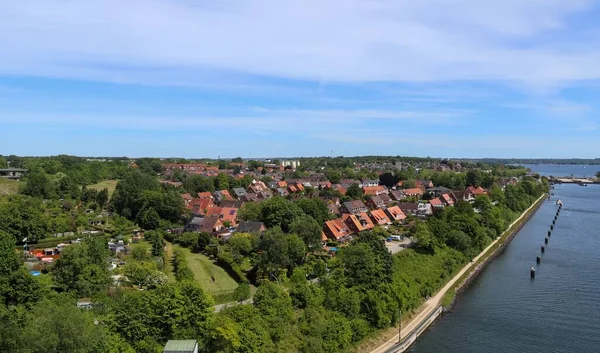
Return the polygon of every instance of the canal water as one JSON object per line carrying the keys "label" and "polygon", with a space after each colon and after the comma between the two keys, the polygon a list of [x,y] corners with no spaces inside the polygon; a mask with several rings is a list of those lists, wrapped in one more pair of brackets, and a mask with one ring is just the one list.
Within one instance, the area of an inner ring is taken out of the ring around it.
{"label": "canal water", "polygon": [[528,168],[537,173],[544,176],[565,177],[569,177],[571,176],[580,178],[587,177],[594,177],[596,173],[600,171],[600,165],[572,165],[550,164],[541,164],[537,165],[531,164],[525,164],[524,167]]}
{"label": "canal water", "polygon": [[[444,315],[427,330],[408,351],[414,353],[462,353],[471,352],[478,353],[567,352],[571,353],[600,352],[600,185],[583,186],[566,184],[556,186],[551,201],[546,201],[516,236],[503,253],[495,258],[459,299],[451,313]],[[540,266],[535,263],[557,209],[555,199],[561,199],[564,203]],[[529,271],[532,266],[537,267],[536,278],[530,279]]]}

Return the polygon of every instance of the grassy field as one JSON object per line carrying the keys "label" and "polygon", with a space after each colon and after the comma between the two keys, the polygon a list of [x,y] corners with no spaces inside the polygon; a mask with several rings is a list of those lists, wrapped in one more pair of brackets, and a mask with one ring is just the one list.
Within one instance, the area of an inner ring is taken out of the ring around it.
{"label": "grassy field", "polygon": [[105,180],[107,181],[103,181],[96,184],[90,185],[87,187],[90,189],[94,189],[99,190],[108,189],[109,198],[111,197],[115,190],[118,181],[116,180]]}
{"label": "grassy field", "polygon": [[0,177],[0,196],[6,195],[15,194],[18,192],[19,185],[19,181],[16,180],[12,180]]}
{"label": "grassy field", "polygon": [[[182,248],[186,255],[188,265],[194,274],[196,281],[200,282],[205,290],[209,293],[214,295],[221,294],[235,290],[238,285],[234,279],[230,277],[224,269],[214,264],[212,260],[205,255],[192,253],[188,248]],[[173,248],[180,248],[176,244]],[[213,283],[211,277],[215,278]]]}

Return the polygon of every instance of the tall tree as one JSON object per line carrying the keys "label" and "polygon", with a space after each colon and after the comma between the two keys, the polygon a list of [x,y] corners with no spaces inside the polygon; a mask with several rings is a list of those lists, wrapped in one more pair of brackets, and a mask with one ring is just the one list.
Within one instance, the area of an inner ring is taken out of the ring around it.
{"label": "tall tree", "polygon": [[322,228],[312,217],[306,215],[302,215],[295,220],[290,224],[290,232],[299,236],[304,242],[308,249],[312,251],[320,248],[322,240],[321,238]]}
{"label": "tall tree", "polygon": [[362,189],[358,186],[360,185],[356,183],[350,186],[346,191],[346,196],[347,196],[353,199],[361,199],[364,197],[364,193]]}
{"label": "tall tree", "polygon": [[278,226],[282,228],[285,232],[289,231],[289,227],[292,222],[301,215],[303,214],[302,210],[295,204],[281,197],[273,197],[266,200],[261,203],[261,207],[260,220],[269,228]]}

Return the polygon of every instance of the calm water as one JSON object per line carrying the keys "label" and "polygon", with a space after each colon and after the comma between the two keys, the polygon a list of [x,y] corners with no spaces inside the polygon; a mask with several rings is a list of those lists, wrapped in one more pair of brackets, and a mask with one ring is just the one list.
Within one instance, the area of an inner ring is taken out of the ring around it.
{"label": "calm water", "polygon": [[550,164],[528,165],[526,163],[525,167],[544,176],[567,177],[572,175],[575,177],[591,177],[595,175],[600,169],[600,165],[562,165]]}
{"label": "calm water", "polygon": [[[513,240],[503,253],[494,260],[458,301],[453,312],[442,317],[413,345],[410,352],[415,353],[515,352],[600,352],[600,185],[581,186],[575,185],[557,185],[551,201],[546,201],[543,205]],[[559,197],[564,203],[540,266],[534,264],[556,212],[555,201]],[[528,273],[532,265],[537,267],[536,279],[531,280]]]}

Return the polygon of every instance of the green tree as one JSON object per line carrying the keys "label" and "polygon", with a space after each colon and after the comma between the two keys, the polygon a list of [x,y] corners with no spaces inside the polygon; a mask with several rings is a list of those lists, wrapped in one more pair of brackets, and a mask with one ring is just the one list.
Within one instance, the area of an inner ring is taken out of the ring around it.
{"label": "green tree", "polygon": [[284,231],[288,233],[290,224],[304,212],[295,204],[281,197],[273,197],[266,200],[261,203],[260,221],[264,223],[266,227],[270,228],[278,226]]}
{"label": "green tree", "polygon": [[94,320],[90,312],[78,309],[73,300],[62,296],[52,301],[45,301],[34,307],[32,311],[28,314],[22,334],[22,339],[30,352],[82,352],[86,353],[98,352],[98,347],[106,333],[102,327],[94,324]]}
{"label": "green tree", "polygon": [[37,199],[33,199],[18,195],[16,195],[8,199],[8,202],[0,202],[0,227],[6,232],[13,236],[15,241],[20,242],[25,238],[30,242],[45,238],[49,229],[48,218],[43,211],[44,207],[41,201]]}
{"label": "green tree", "polygon": [[157,180],[153,177],[138,170],[134,170],[129,172],[118,182],[114,193],[111,200],[114,209],[118,214],[131,220],[135,219],[138,214],[148,200],[144,196],[144,191],[160,191],[160,186]]}
{"label": "green tree", "polygon": [[447,245],[455,249],[464,253],[467,253],[471,247],[471,239],[468,235],[461,231],[456,230],[448,233]]}
{"label": "green tree", "polygon": [[295,220],[290,224],[290,232],[299,236],[304,242],[307,248],[311,251],[321,248],[321,244],[322,240],[321,237],[322,229],[320,225],[311,217],[306,215],[302,215]]}
{"label": "green tree", "polygon": [[139,212],[138,217],[137,215],[136,221],[141,227],[145,229],[152,230],[157,229],[160,225],[160,217],[157,211],[153,207],[148,207]]}
{"label": "green tree", "polygon": [[241,207],[238,212],[238,216],[241,220],[250,221],[257,221],[260,219],[261,211],[261,203],[251,202],[246,202]]}
{"label": "green tree", "polygon": [[274,342],[279,342],[284,336],[286,332],[286,327],[289,327],[293,314],[293,308],[291,299],[287,292],[275,283],[269,282],[259,287],[253,298],[253,305],[267,321],[271,336]]}
{"label": "green tree", "polygon": [[107,188],[103,188],[98,194],[96,198],[96,201],[100,208],[104,208],[109,199],[108,193],[108,189]]}
{"label": "green tree", "polygon": [[466,175],[466,181],[467,185],[477,187],[481,186],[482,180],[482,175],[480,171],[476,170],[469,170]]}
{"label": "green tree", "polygon": [[267,230],[261,237],[259,244],[260,254],[258,264],[259,268],[268,276],[275,275],[285,269],[293,270],[294,267],[302,263],[306,254],[304,242],[297,236],[293,234],[284,234],[279,227]]}
{"label": "green tree", "polygon": [[435,243],[433,235],[430,230],[426,223],[419,222],[413,227],[412,234],[419,248],[429,251],[433,251]]}
{"label": "green tree", "polygon": [[0,155],[0,168],[7,168],[8,166],[6,158]]}
{"label": "green tree", "polygon": [[309,199],[305,198],[301,198],[295,202],[300,208],[305,213],[310,216],[320,225],[329,219],[329,210],[327,206],[324,201],[318,198],[311,198]]}
{"label": "green tree", "polygon": [[234,260],[237,264],[241,264],[245,256],[249,254],[252,250],[252,246],[251,235],[246,233],[235,233],[229,240],[227,244],[230,250]]}
{"label": "green tree", "polygon": [[249,284],[245,283],[241,283],[235,290],[234,293],[234,297],[236,301],[241,302],[250,298],[251,296],[251,292]]}
{"label": "green tree", "polygon": [[26,180],[25,188],[23,188],[22,193],[29,196],[48,199],[54,197],[54,191],[51,183],[49,179],[46,175],[43,170],[38,169],[32,170]]}
{"label": "green tree", "polygon": [[348,187],[346,191],[346,196],[347,196],[353,199],[361,199],[364,197],[364,193],[362,189],[360,188],[359,184],[355,183]]}
{"label": "green tree", "polygon": [[61,256],[50,270],[53,277],[55,284],[64,290],[73,291],[81,297],[88,297],[105,289],[110,283],[110,279],[107,268],[108,264],[106,263],[101,266],[94,262],[93,258],[88,250],[88,245],[85,243],[71,245],[62,250]]}

